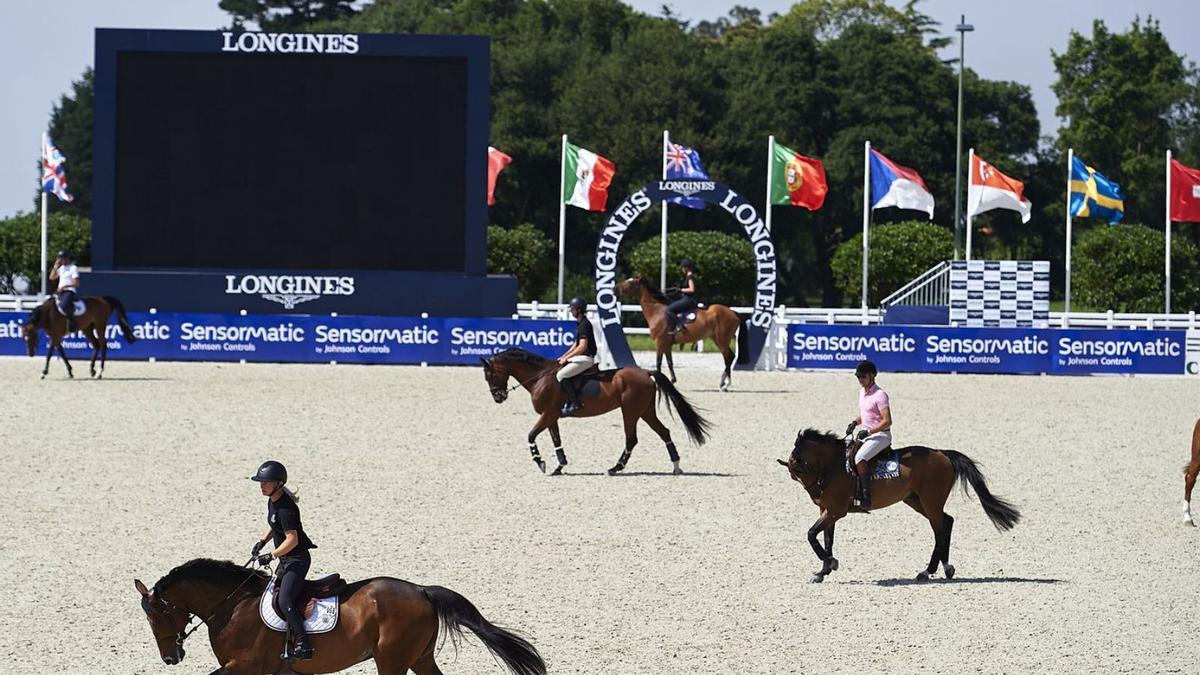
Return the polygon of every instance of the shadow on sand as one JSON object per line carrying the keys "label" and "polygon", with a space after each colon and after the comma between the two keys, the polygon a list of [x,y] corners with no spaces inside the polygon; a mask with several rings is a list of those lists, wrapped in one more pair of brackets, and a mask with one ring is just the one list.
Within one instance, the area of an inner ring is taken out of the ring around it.
{"label": "shadow on sand", "polygon": [[957,577],[953,579],[935,578],[928,581],[920,581],[914,578],[892,579],[885,579],[872,582],[846,582],[850,583],[871,584],[884,587],[909,586],[915,586],[937,584],[953,585],[962,584],[1056,584],[1067,583],[1062,580],[1050,578],[1044,579],[1013,577]]}
{"label": "shadow on sand", "polygon": [[690,472],[686,471],[678,476],[669,471],[656,472],[652,471],[626,471],[610,476],[605,472],[565,472],[554,477],[590,477],[599,476],[616,478],[627,477],[660,477],[658,476],[685,478],[696,477],[705,477],[728,478],[741,476],[741,474],[733,474],[709,472]]}

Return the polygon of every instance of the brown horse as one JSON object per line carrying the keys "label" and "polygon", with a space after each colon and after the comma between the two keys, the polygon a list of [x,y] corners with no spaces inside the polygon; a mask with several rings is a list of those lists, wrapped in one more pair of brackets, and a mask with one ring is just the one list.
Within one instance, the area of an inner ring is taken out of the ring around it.
{"label": "brown horse", "polygon": [[[637,423],[639,418],[652,428],[665,443],[675,474],[681,474],[679,456],[667,427],[658,419],[655,408],[655,392],[676,410],[689,436],[694,443],[701,445],[707,440],[709,425],[661,372],[652,373],[644,369],[632,367],[602,372],[593,395],[586,390],[581,398],[583,407],[570,417],[593,417],[620,408],[623,416],[626,444],[618,462],[607,472],[612,476],[624,469],[637,442]],[[537,435],[549,428],[559,465],[551,475],[559,475],[568,463],[557,426],[564,397],[554,376],[559,363],[524,350],[514,348],[496,354],[488,359],[482,359],[486,380],[496,403],[503,403],[514,388],[523,387],[530,393],[533,406],[539,417],[527,438],[533,461],[545,473],[546,467],[536,443]],[[508,388],[509,377],[517,379],[517,385]]]}
{"label": "brown horse", "polygon": [[719,387],[720,391],[727,391],[731,382],[731,368],[734,358],[734,352],[731,344],[737,333],[741,322],[738,316],[728,306],[717,304],[709,305],[696,311],[696,320],[684,326],[677,334],[669,334],[669,325],[666,314],[670,300],[651,282],[645,276],[625,280],[616,286],[616,291],[624,297],[637,298],[656,346],[656,370],[661,371],[662,359],[666,356],[671,382],[676,381],[671,350],[672,345],[695,343],[707,338],[713,339],[724,359],[724,368]]}
{"label": "brown horse", "polygon": [[[957,478],[965,492],[967,482],[975,490],[986,514],[1000,531],[1011,529],[1020,520],[1020,514],[1013,505],[991,494],[977,465],[964,454],[951,450],[937,450],[921,446],[897,448],[900,458],[899,476],[892,479],[871,481],[872,510],[903,502],[928,519],[935,536],[935,545],[928,566],[917,575],[918,581],[927,581],[941,563],[947,579],[954,577],[955,570],[948,560],[954,518],[942,511]],[[846,470],[846,443],[831,433],[823,434],[811,428],[798,433],[789,461],[778,460],[805,489],[820,510],[819,518],[808,531],[808,541],[824,566],[811,577],[811,583],[819,583],[839,566],[832,554],[835,523],[849,512],[857,481]],[[824,548],[817,541],[818,533],[824,533]]]}
{"label": "brown horse", "polygon": [[1198,418],[1193,431],[1190,462],[1184,467],[1185,481],[1185,496],[1183,506],[1184,524],[1194,526],[1190,508],[1190,501],[1193,488],[1200,470],[1200,420]]}
{"label": "brown horse", "polygon": [[[295,662],[302,673],[332,673],[373,658],[379,674],[402,675],[411,669],[418,675],[441,675],[434,658],[440,625],[457,647],[463,628],[470,630],[515,675],[543,675],[547,669],[536,649],[524,638],[491,624],[462,594],[437,586],[422,586],[387,577],[378,577],[344,585],[338,594],[340,607],[337,627],[326,633],[310,636],[316,652],[314,658]],[[181,662],[185,655],[183,644],[191,632],[186,629],[194,616],[207,625],[210,645],[221,666],[212,675],[253,675],[295,672],[281,658],[286,634],[268,629],[259,616],[259,600],[271,577],[264,573],[224,561],[197,558],[172,570],[148,590],[140,580],[134,581],[163,661],[170,666]]]}
{"label": "brown horse", "polygon": [[[75,317],[77,327],[92,346],[92,357],[90,367],[90,375],[98,379],[102,378],[108,349],[106,331],[110,315],[115,311],[122,334],[128,343],[135,343],[136,339],[122,303],[117,298],[110,296],[88,296],[82,298],[86,310]],[[69,378],[73,378],[73,371],[67,357],[61,341],[68,332],[68,320],[56,309],[54,298],[47,298],[45,302],[33,309],[22,327],[30,358],[35,355],[38,339],[39,330],[46,332],[50,342],[42,375],[42,380],[47,376],[50,360],[56,348],[67,370]],[[100,371],[96,372],[96,361],[98,354],[101,360]]]}

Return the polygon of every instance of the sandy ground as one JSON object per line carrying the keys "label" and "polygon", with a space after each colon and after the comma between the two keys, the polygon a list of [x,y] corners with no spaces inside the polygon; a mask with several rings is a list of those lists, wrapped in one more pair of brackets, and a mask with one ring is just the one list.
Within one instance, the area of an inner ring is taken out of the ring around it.
{"label": "sandy ground", "polygon": [[[336,571],[351,579],[384,574],[449,587],[467,595],[491,620],[528,632],[554,673],[1029,672],[1196,672],[1200,667],[1200,533],[1180,525],[1181,473],[1199,402],[1195,379],[883,375],[897,418],[896,442],[957,448],[982,463],[993,492],[1018,503],[1026,519],[1008,534],[995,531],[976,502],[955,492],[946,510],[957,517],[952,554],[960,578],[919,586],[908,581],[928,559],[933,539],[924,520],[903,506],[841,522],[834,549],[843,566],[821,586],[805,583],[818,563],[803,538],[816,510],[774,460],[785,455],[801,425],[840,430],[855,411],[854,378],[838,373],[735,373],[733,393],[715,392],[718,374],[705,366],[680,369],[681,388],[715,423],[714,439],[701,449],[680,444],[687,476],[673,477],[662,444],[645,428],[626,477],[600,475],[620,454],[619,417],[566,422],[564,432],[573,475],[544,477],[529,460],[523,439],[534,418],[524,398],[493,404],[479,369],[288,365],[112,363],[105,381],[66,380],[59,365],[39,383],[40,360],[0,358],[0,566],[20,585],[9,588],[0,635],[0,673],[208,673],[218,666],[201,628],[181,666],[162,665],[131,583],[135,576],[151,584],[178,563],[200,555],[241,561],[264,525],[264,502],[246,476],[266,457],[284,460],[301,492],[306,526],[317,543],[313,574]],[[502,673],[477,642],[438,658],[446,673]],[[351,672],[374,673],[369,662]]]}

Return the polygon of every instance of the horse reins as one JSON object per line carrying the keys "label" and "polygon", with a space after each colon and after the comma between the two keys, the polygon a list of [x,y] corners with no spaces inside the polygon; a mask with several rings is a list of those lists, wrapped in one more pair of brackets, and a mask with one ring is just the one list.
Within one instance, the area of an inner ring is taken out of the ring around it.
{"label": "horse reins", "polygon": [[[206,618],[202,619],[200,624],[197,624],[189,630],[184,630],[191,623],[192,619],[198,617],[199,615],[176,605],[160,597],[160,599],[165,605],[185,611],[188,616],[183,629],[177,632],[176,643],[180,646],[184,645],[184,641],[202,625],[204,625],[215,616],[220,607],[231,598],[245,585],[258,574],[258,570],[251,570],[251,574],[213,607],[213,609]],[[254,559],[253,557],[242,566],[247,568]]]}
{"label": "horse reins", "polygon": [[530,383],[540,379],[553,372],[556,369],[550,368],[546,368],[538,374],[524,381],[519,382],[506,390],[505,394],[509,393]]}

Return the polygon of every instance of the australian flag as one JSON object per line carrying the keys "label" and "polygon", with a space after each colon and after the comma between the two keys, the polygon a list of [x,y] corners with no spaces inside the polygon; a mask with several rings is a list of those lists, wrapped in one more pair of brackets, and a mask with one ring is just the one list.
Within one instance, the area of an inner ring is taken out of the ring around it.
{"label": "australian flag", "polygon": [[[675,143],[668,143],[665,148],[664,162],[666,179],[671,180],[685,179],[690,180],[711,180],[703,167],[699,154],[695,149]],[[707,204],[704,200],[696,197],[675,197],[667,201],[698,210],[703,210]]]}

